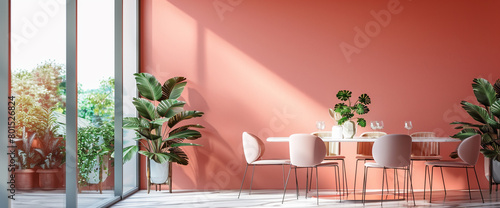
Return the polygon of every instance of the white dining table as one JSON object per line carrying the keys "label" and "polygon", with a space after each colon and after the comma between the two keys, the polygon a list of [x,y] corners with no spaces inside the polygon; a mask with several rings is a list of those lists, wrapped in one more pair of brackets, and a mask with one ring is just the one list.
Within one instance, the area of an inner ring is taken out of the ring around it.
{"label": "white dining table", "polygon": [[[323,137],[319,137],[325,142],[375,142],[376,138],[359,137],[347,138],[343,138]],[[462,140],[458,139],[449,137],[412,137],[412,142],[459,142]],[[289,137],[270,137],[265,141],[272,142],[289,142]]]}

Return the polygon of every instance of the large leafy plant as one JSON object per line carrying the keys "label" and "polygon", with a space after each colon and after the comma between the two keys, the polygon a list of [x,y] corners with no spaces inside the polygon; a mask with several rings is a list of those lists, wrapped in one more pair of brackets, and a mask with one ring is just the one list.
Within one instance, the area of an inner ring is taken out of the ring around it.
{"label": "large leafy plant", "polygon": [[354,118],[355,114],[362,115],[368,113],[369,111],[368,105],[371,104],[371,98],[366,94],[361,94],[355,102],[351,103],[352,92],[348,90],[341,90],[337,93],[336,97],[343,102],[337,103],[333,109],[329,108],[329,112],[332,118],[336,118],[335,113],[339,113],[342,117],[338,120],[338,124],[341,125],[347,121],[353,119],[357,119],[357,124],[362,127],[366,127],[366,120],[360,117]]}
{"label": "large leafy plant", "polygon": [[23,127],[23,133],[21,138],[17,138],[13,140],[17,142],[18,142],[15,160],[15,164],[17,169],[31,169],[35,167],[42,159],[42,158],[32,147],[32,145],[35,139],[36,134],[37,133],[29,134],[24,130],[25,128]]}
{"label": "large leafy plant", "polygon": [[[458,138],[462,140],[471,136],[478,134],[482,136],[481,143],[482,148],[481,151],[486,157],[499,160],[498,156],[500,152],[500,79],[496,81],[494,85],[493,85],[485,79],[477,78],[473,80],[472,86],[474,94],[479,104],[478,105],[465,101],[461,101],[462,108],[476,121],[480,123],[461,122],[457,121],[450,124],[460,125],[455,128],[462,130],[451,137]],[[457,157],[456,151],[449,155],[453,158]]]}
{"label": "large leafy plant", "polygon": [[200,146],[197,144],[183,142],[185,139],[190,140],[195,140],[202,136],[200,132],[195,129],[204,127],[198,124],[191,124],[175,127],[181,122],[193,118],[202,116],[204,112],[196,111],[189,111],[182,109],[186,102],[177,100],[181,95],[187,82],[185,77],[174,77],[169,79],[162,85],[153,75],[146,73],[135,73],[135,78],[138,90],[141,97],[133,99],[133,103],[139,113],[139,117],[130,117],[124,118],[123,128],[135,130],[140,147],[144,148],[140,152],[138,146],[130,146],[124,148],[124,161],[130,160],[133,155],[137,152],[158,163],[173,162],[184,165],[188,165],[188,157],[180,147],[185,146]]}
{"label": "large leafy plant", "polygon": [[42,157],[43,162],[39,165],[43,169],[48,169],[59,168],[64,162],[65,154],[64,147],[64,143],[55,135],[60,125],[57,122],[56,116],[54,114],[54,108],[50,108],[48,111],[44,109],[41,113],[40,117],[43,122],[44,120],[45,132],[42,137],[38,138],[41,144],[40,148],[35,149]]}

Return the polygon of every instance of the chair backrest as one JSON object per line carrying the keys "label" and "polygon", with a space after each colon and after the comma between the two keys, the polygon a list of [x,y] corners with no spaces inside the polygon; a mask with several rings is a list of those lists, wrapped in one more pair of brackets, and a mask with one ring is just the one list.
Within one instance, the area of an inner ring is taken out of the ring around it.
{"label": "chair backrest", "polygon": [[[373,142],[358,142],[357,145],[357,154],[361,155],[370,156],[372,155]],[[360,137],[367,138],[377,138],[381,136],[387,135],[387,133],[383,132],[365,132],[361,134]]]}
{"label": "chair backrest", "polygon": [[[413,143],[412,144],[412,155],[417,156],[435,156],[440,155],[439,148],[439,143],[437,142],[415,142]],[[409,135],[412,137],[435,137],[435,133],[433,132],[416,132]]]}
{"label": "chair backrest", "polygon": [[326,150],[322,139],[314,135],[308,134],[294,134],[290,136],[289,146],[290,148],[290,160],[291,164],[300,167],[310,167],[318,164],[322,162],[325,157]]}
{"label": "chair backrest", "polygon": [[412,138],[408,135],[404,134],[391,134],[380,137],[376,140],[373,146],[373,157],[376,163],[384,166],[393,168],[400,167],[405,167],[410,165],[411,147],[412,142]]}
{"label": "chair backrest", "polygon": [[457,150],[458,154],[458,155],[462,160],[470,165],[474,166],[477,162],[479,155],[481,143],[481,135],[477,135],[471,136],[462,141],[459,145]]}
{"label": "chair backrest", "polygon": [[[326,149],[326,156],[335,156],[340,155],[340,143],[338,142],[324,142]],[[332,132],[330,131],[319,131],[321,132],[316,132],[310,133],[313,135],[320,137],[332,137]]]}
{"label": "chair backrest", "polygon": [[242,137],[243,147],[245,158],[248,164],[249,164],[259,159],[263,154],[265,150],[265,148],[263,142],[256,136],[247,132],[243,132]]}

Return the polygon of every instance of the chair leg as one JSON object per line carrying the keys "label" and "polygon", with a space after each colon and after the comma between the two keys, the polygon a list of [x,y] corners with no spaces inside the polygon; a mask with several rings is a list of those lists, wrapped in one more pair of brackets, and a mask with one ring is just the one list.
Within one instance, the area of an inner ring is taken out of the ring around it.
{"label": "chair leg", "polygon": [[408,169],[410,182],[409,185],[411,187],[412,197],[413,198],[414,206],[416,206],[415,197],[413,187],[412,183],[413,185],[412,178],[412,172],[409,170]]}
{"label": "chair leg", "polygon": [[290,172],[291,172],[292,167],[290,164],[289,172],[285,183],[283,196],[282,201],[282,205],[284,203],[284,199],[285,197],[287,184],[290,176]]}
{"label": "chair leg", "polygon": [[[318,169],[316,166],[316,185],[317,197],[316,195],[317,199],[317,205],[319,205],[319,192],[318,188],[319,190],[318,185],[319,187],[318,183],[319,179],[318,174]],[[312,179],[312,174],[311,177]]]}
{"label": "chair leg", "polygon": [[444,177],[442,167],[440,167],[442,179],[443,187],[445,195],[445,199],[447,195],[447,191],[446,190]]}
{"label": "chair leg", "polygon": [[[340,181],[340,168],[338,166],[334,166],[336,167],[337,175],[337,181]],[[344,188],[342,191],[342,194],[340,194],[339,199],[340,203],[341,202],[341,198],[342,198],[344,192]]]}
{"label": "chair leg", "polygon": [[251,180],[249,192],[249,195],[251,195],[252,186],[253,182],[254,173],[255,167],[255,165],[253,165],[252,175]]}
{"label": "chair leg", "polygon": [[429,203],[431,203],[432,199],[432,192],[433,178],[433,174],[434,166],[430,167],[432,168],[430,178],[430,192]]}
{"label": "chair leg", "polygon": [[469,176],[468,172],[468,168],[466,167],[465,169],[467,178],[467,182],[469,195],[470,200],[472,200],[470,187]]}
{"label": "chair leg", "polygon": [[285,175],[284,164],[282,164],[282,168],[283,182],[283,186],[285,182]]}
{"label": "chair leg", "polygon": [[355,172],[354,176],[355,177],[354,179],[354,183],[353,190],[354,196],[356,193],[356,187],[357,173],[359,159],[356,160]]}
{"label": "chair leg", "polygon": [[299,197],[299,190],[298,179],[297,172],[297,168],[295,168],[295,173],[296,187],[296,192],[297,200]]}
{"label": "chair leg", "polygon": [[343,173],[342,175],[343,183],[343,188],[345,184],[344,192],[346,193],[346,196],[348,196],[349,192],[348,187],[347,176],[346,171],[345,162],[342,158],[342,167],[343,171],[342,169]]}
{"label": "chair leg", "polygon": [[478,185],[478,189],[479,189],[483,204],[484,202],[484,200],[481,189],[477,175],[477,173],[475,168],[474,166],[474,171],[476,178],[477,183]]}
{"label": "chair leg", "polygon": [[306,185],[305,189],[306,188],[305,197],[307,200],[308,191],[308,189],[309,185],[308,187],[309,183],[308,185],[309,179],[309,171],[307,167],[306,170]]}
{"label": "chair leg", "polygon": [[241,190],[242,190],[242,186],[243,186],[247,171],[248,167],[248,164],[247,164],[245,169],[244,176],[242,180],[241,187],[240,185],[240,190],[238,196],[238,200],[240,198]]}
{"label": "chair leg", "polygon": [[426,193],[425,195],[426,190],[427,178],[428,169],[428,165],[426,165],[424,169],[424,192],[423,197],[424,201],[425,199]]}
{"label": "chair leg", "polygon": [[382,186],[381,201],[381,206],[383,205],[382,202],[383,204],[384,190],[384,177],[386,177],[386,170],[384,166],[383,171],[382,182]]}
{"label": "chair leg", "polygon": [[311,178],[309,180],[309,188],[308,186],[309,189],[308,190],[310,191],[312,186],[312,182],[313,170],[315,169],[311,168]]}
{"label": "chair leg", "polygon": [[362,200],[364,206],[366,199],[366,189],[367,177],[368,169],[365,165],[364,170],[364,178],[363,182],[362,195]]}

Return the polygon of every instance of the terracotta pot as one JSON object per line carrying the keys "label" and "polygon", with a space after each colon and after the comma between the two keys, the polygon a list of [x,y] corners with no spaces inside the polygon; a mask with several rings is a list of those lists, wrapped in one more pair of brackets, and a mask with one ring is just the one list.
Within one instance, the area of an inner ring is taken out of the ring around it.
{"label": "terracotta pot", "polygon": [[21,170],[16,170],[15,173],[15,183],[16,189],[23,190],[30,190],[34,188],[34,180],[35,170],[33,169],[23,169]]}
{"label": "terracotta pot", "polygon": [[52,190],[57,188],[58,186],[58,182],[57,175],[60,170],[58,169],[38,169],[37,171],[39,179],[39,185],[41,189],[46,190]]}

